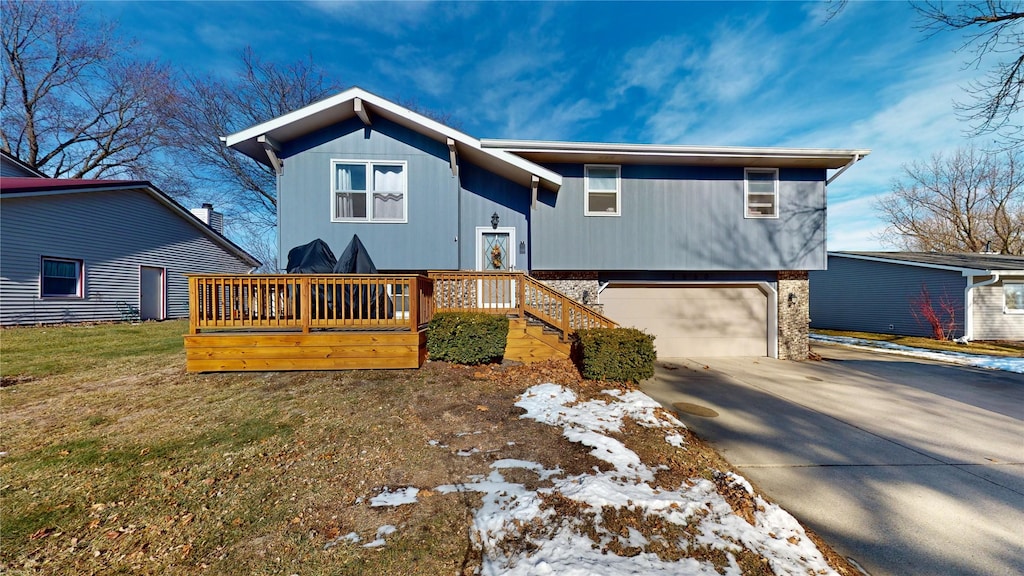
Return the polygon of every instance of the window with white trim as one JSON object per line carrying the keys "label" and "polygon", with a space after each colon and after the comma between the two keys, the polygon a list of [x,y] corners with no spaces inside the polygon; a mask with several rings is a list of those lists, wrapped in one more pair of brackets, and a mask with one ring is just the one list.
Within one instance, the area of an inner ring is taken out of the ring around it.
{"label": "window with white trim", "polygon": [[1024,283],[1003,283],[1004,305],[1004,313],[1024,314]]}
{"label": "window with white trim", "polygon": [[40,293],[41,297],[81,298],[83,294],[83,264],[81,260],[46,257],[42,257],[40,273]]}
{"label": "window with white trim", "polygon": [[614,165],[585,165],[585,216],[619,216],[621,204],[621,187],[620,166]]}
{"label": "window with white trim", "polygon": [[407,167],[405,162],[387,161],[381,162],[369,161],[332,160],[332,191],[331,198],[332,222],[381,222],[402,223],[407,222]]}
{"label": "window with white trim", "polygon": [[778,218],[779,183],[778,178],[778,169],[746,168],[744,183],[744,218]]}

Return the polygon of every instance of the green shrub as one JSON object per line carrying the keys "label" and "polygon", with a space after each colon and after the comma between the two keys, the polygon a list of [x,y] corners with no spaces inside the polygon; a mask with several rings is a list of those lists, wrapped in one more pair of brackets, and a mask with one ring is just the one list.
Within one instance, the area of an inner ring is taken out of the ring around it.
{"label": "green shrub", "polygon": [[654,337],[634,328],[596,328],[578,330],[572,336],[572,358],[584,378],[591,380],[631,381],[636,382],[652,377],[654,373],[655,348],[653,343]]}
{"label": "green shrub", "polygon": [[506,346],[508,333],[508,318],[501,316],[479,313],[446,312],[436,314],[429,324],[427,336],[427,348],[430,358],[434,360],[443,360],[461,364],[471,365],[501,361]]}

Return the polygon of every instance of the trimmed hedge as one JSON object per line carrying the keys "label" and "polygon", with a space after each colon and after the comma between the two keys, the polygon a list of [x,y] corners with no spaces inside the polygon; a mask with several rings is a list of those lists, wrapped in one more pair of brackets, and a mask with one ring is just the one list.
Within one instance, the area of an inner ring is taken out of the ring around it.
{"label": "trimmed hedge", "polygon": [[473,365],[501,361],[506,347],[509,321],[505,316],[477,313],[447,312],[435,314],[428,326],[427,348],[430,359],[447,361],[460,364]]}
{"label": "trimmed hedge", "polygon": [[574,333],[572,339],[572,358],[584,378],[590,380],[601,380],[638,382],[653,376],[656,354],[653,342],[655,337],[634,328],[594,328],[578,330]]}

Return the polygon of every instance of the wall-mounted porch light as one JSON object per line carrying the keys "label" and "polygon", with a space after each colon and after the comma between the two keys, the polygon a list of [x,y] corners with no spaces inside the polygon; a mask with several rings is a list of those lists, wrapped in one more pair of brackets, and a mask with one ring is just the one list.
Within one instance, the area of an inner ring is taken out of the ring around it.
{"label": "wall-mounted porch light", "polygon": [[497,212],[496,212],[492,214],[490,221],[493,229],[497,229],[499,222],[499,216]]}

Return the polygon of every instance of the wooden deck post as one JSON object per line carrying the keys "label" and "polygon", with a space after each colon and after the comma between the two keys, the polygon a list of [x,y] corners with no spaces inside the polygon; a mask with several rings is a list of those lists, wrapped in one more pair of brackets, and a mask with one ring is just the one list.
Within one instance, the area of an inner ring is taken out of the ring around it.
{"label": "wooden deck post", "polygon": [[419,323],[419,301],[421,296],[419,287],[418,276],[414,276],[410,278],[408,292],[409,296],[410,308],[408,312],[410,327],[411,332],[417,332]]}
{"label": "wooden deck post", "polygon": [[195,334],[199,333],[198,323],[199,321],[199,304],[200,300],[198,292],[199,279],[195,277],[188,277],[189,289],[189,334]]}
{"label": "wooden deck post", "polygon": [[516,292],[517,316],[520,318],[525,318],[525,273],[520,272],[515,280],[516,284]]}
{"label": "wooden deck post", "polygon": [[300,312],[301,326],[303,334],[310,334],[311,301],[312,294],[310,278],[303,276],[300,280]]}

